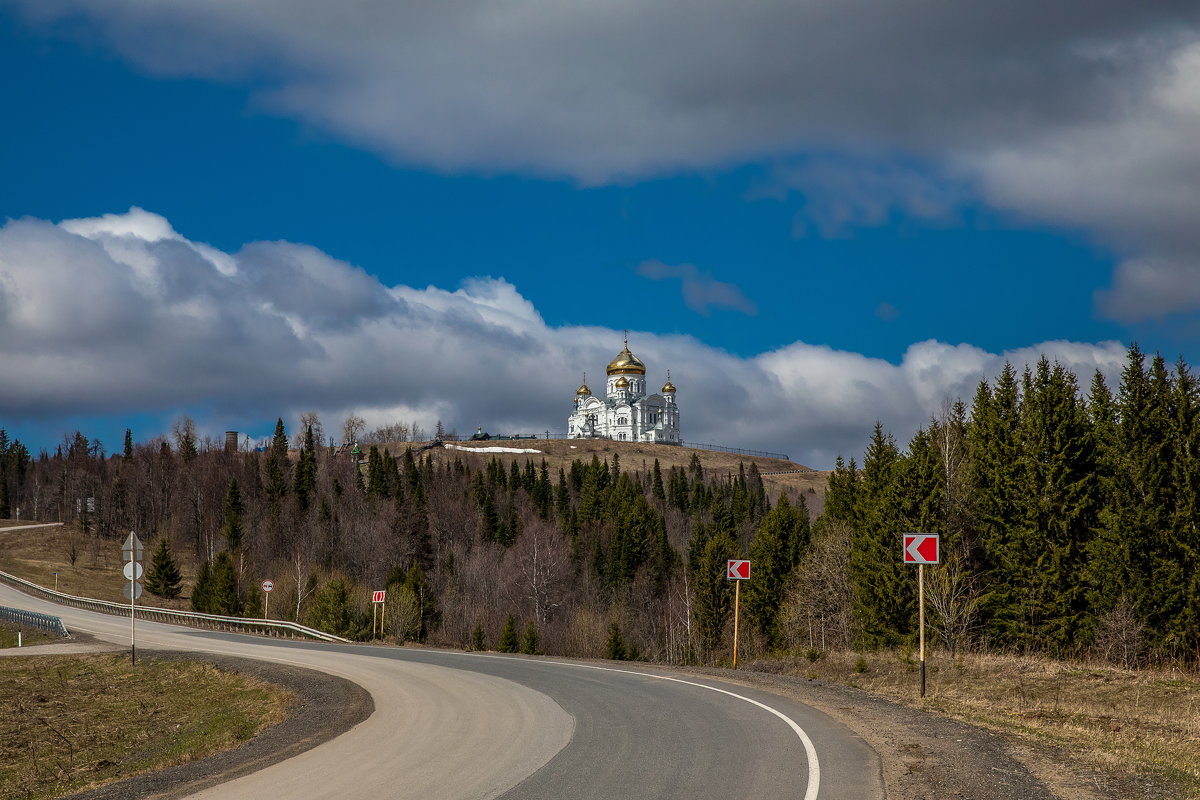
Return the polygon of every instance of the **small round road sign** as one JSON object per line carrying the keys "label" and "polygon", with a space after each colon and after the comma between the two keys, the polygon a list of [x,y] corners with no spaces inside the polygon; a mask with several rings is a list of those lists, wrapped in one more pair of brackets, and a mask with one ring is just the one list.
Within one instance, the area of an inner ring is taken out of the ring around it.
{"label": "small round road sign", "polygon": [[273,580],[264,580],[262,583],[262,590],[265,592],[271,592],[274,587]]}

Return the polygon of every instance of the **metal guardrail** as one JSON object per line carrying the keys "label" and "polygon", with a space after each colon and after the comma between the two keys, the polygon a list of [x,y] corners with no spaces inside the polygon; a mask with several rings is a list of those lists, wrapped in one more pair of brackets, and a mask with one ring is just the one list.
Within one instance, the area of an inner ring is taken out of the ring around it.
{"label": "metal guardrail", "polygon": [[[325,641],[349,643],[348,639],[292,622],[281,620],[253,619],[143,606],[135,606],[137,618],[154,621],[277,637],[284,636],[306,636]],[[4,572],[0,572],[0,581],[50,601],[73,607],[96,612],[129,617],[131,605],[74,596],[46,588]]]}
{"label": "metal guardrail", "polygon": [[37,628],[56,633],[65,638],[71,637],[61,618],[30,611],[0,606],[0,620],[5,620],[23,627]]}
{"label": "metal guardrail", "polygon": [[695,443],[686,441],[681,443],[683,447],[694,449],[698,449],[762,457],[784,460],[791,460],[787,454],[736,448],[707,443]]}

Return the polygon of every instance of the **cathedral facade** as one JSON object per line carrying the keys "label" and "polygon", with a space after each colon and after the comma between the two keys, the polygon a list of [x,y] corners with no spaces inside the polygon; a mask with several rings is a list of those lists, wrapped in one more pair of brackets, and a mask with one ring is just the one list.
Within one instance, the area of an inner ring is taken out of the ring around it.
{"label": "cathedral facade", "polygon": [[585,379],[575,395],[574,411],[568,419],[568,438],[604,438],[624,441],[681,444],[679,410],[676,405],[676,387],[671,383],[669,373],[660,393],[648,394],[645,364],[630,352],[626,337],[624,348],[607,366],[606,392],[603,398],[593,395]]}

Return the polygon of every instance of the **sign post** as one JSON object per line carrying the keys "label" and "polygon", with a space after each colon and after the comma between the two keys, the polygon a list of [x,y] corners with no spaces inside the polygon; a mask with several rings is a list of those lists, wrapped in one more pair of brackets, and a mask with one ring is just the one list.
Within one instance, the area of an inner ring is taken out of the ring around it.
{"label": "sign post", "polygon": [[379,618],[378,632],[380,637],[384,637],[384,619],[386,611],[385,601],[386,591],[373,591],[372,603],[373,613],[373,618],[372,637],[376,638],[376,626],[375,622],[377,614]]}
{"label": "sign post", "polygon": [[744,580],[748,580],[750,576],[750,561],[730,559],[727,563],[727,579],[735,582],[734,634],[733,645],[733,669],[737,668],[738,650],[739,617],[740,597],[740,583]]}
{"label": "sign post", "polygon": [[264,619],[268,619],[268,609],[270,592],[274,589],[274,585],[272,580],[267,579],[262,582],[261,587],[264,593]]}
{"label": "sign post", "polygon": [[923,572],[924,564],[940,564],[940,554],[939,535],[927,533],[903,533],[902,537],[903,559],[904,563],[914,563],[918,565],[919,603],[919,654],[920,676],[920,697],[924,698],[926,694],[925,624],[925,614]]}
{"label": "sign post", "polygon": [[136,599],[142,594],[142,587],[139,581],[143,571],[141,561],[144,557],[144,547],[132,530],[122,546],[122,554],[124,563],[123,574],[130,582],[125,588],[125,593],[131,603],[131,664],[136,664],[135,622],[136,618]]}

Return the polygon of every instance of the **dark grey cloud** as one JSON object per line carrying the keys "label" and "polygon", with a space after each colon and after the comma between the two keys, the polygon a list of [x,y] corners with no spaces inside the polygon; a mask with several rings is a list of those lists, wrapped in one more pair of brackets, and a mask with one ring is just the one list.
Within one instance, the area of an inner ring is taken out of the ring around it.
{"label": "dark grey cloud", "polygon": [[134,62],[155,74],[207,76],[254,86],[258,108],[299,118],[399,162],[445,170],[520,171],[597,183],[684,170],[721,168],[750,160],[779,162],[784,187],[804,193],[806,208],[795,227],[800,234],[840,235],[854,226],[880,224],[898,211],[928,218],[950,213],[963,199],[981,199],[1032,221],[1079,228],[1113,250],[1122,262],[1098,307],[1110,317],[1131,320],[1198,308],[1195,219],[1200,212],[1200,113],[1200,4],[1191,1],[1051,0],[973,3],[920,0],[817,2],[666,0],[656,3],[545,3],[528,0],[437,2],[262,0],[250,3],[156,3],[143,0],[13,0],[35,25],[63,24],[106,39]]}
{"label": "dark grey cloud", "polygon": [[[332,431],[349,412],[361,413],[371,425],[413,420],[429,431],[439,419],[463,432],[480,424],[494,432],[562,431],[582,372],[597,376],[622,346],[622,332],[594,327],[549,327],[532,304],[504,279],[475,278],[456,290],[383,285],[374,278],[311,247],[284,242],[258,242],[231,254],[185,239],[158,215],[134,208],[126,214],[53,223],[25,218],[0,227],[0,361],[11,378],[0,383],[0,425],[105,415],[192,413],[215,436],[236,420],[290,419],[315,408]],[[802,462],[827,467],[838,453],[858,454],[877,418],[904,440],[949,398],[970,397],[979,378],[994,374],[1006,358],[1023,365],[1045,352],[1086,377],[1098,368],[1115,378],[1125,360],[1122,345],[1049,342],[1003,355],[931,341],[911,345],[899,364],[798,342],[751,358],[737,357],[689,338],[632,331],[629,345],[647,365],[650,383],[670,378],[678,387],[685,439],[788,453]],[[347,286],[333,301],[346,315],[329,325],[321,294],[340,282]]]}
{"label": "dark grey cloud", "polygon": [[705,316],[710,315],[713,307],[727,308],[751,315],[757,314],[757,305],[745,296],[739,287],[733,284],[716,280],[711,273],[701,271],[693,264],[668,265],[656,259],[640,263],[637,269],[638,275],[655,280],[676,279],[680,281],[682,294],[687,307]]}
{"label": "dark grey cloud", "polygon": [[256,78],[267,105],[307,118],[403,160],[450,168],[531,169],[594,180],[769,155],[810,147],[905,149],[927,153],[1038,138],[1051,128],[1120,120],[1122,107],[1171,68],[1173,54],[1192,40],[1200,11],[1193,2],[1060,2],[948,3],[938,0],[807,2],[676,0],[653,4],[566,4],[551,6],[532,0],[493,2],[397,3],[363,0],[332,5],[321,0],[260,0],[254,3],[148,3],[141,0],[27,0],[28,15],[43,20],[81,15],[97,23],[126,55],[154,72]]}

